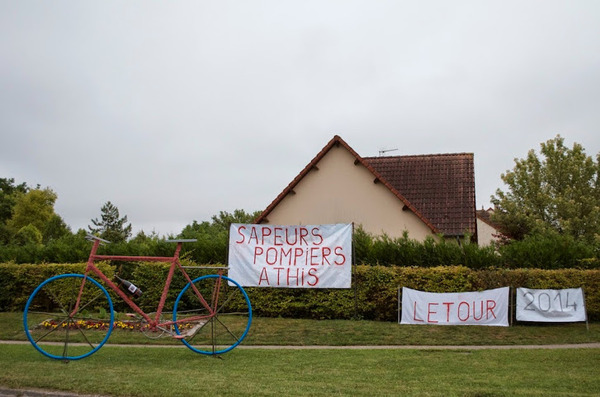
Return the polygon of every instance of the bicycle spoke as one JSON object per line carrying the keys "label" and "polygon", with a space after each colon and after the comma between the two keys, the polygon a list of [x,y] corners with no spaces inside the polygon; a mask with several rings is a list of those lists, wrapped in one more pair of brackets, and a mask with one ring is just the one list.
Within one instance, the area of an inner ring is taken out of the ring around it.
{"label": "bicycle spoke", "polygon": [[36,343],[42,340],[47,336],[59,330],[59,326],[65,323],[65,321],[61,321],[56,327],[52,327],[48,332],[42,335],[34,341],[36,342]]}
{"label": "bicycle spoke", "polygon": [[70,328],[69,323],[67,323],[66,334],[66,336],[64,344],[63,357],[67,357],[68,347],[70,332]]}
{"label": "bicycle spoke", "polygon": [[48,289],[50,290],[46,292],[49,294],[50,294],[54,302],[60,306],[62,312],[67,315],[69,314],[64,307],[64,306],[60,299],[54,293],[52,289]]}
{"label": "bicycle spoke", "polygon": [[81,306],[80,305],[79,311],[82,311],[93,303],[97,302],[97,300],[103,297],[103,295],[102,291],[100,291],[95,295],[97,296],[92,297],[88,302]]}
{"label": "bicycle spoke", "polygon": [[217,313],[221,312],[224,307],[233,299],[233,294],[229,294],[229,295],[225,301],[226,302],[223,302],[219,309],[216,310],[216,314]]}
{"label": "bicycle spoke", "polygon": [[180,340],[188,347],[198,353],[210,355],[222,354],[232,349],[240,343],[246,336],[251,324],[251,308],[249,299],[243,289],[236,283],[225,276],[217,275],[208,275],[193,280],[194,289],[190,283],[183,289],[177,298],[174,308],[173,320],[179,323],[201,310],[191,311],[194,306],[202,308],[195,291],[214,297],[210,303],[215,311],[210,314],[210,318],[190,335],[186,335],[186,330],[176,325],[176,332],[184,337]]}
{"label": "bicycle spoke", "polygon": [[[96,281],[89,277],[77,274],[64,274],[52,277],[40,284],[29,298],[26,305],[24,316],[25,331],[28,339],[38,351],[52,359],[73,360],[84,358],[97,351],[107,340],[113,328],[114,314],[110,297],[105,289]],[[76,315],[72,315],[79,296],[81,297]],[[83,277],[86,281],[82,288]],[[110,315],[107,320],[104,314]],[[44,342],[60,342],[59,344]]]}
{"label": "bicycle spoke", "polygon": [[220,323],[222,327],[237,341],[241,340],[239,338],[239,337],[232,332],[229,327],[220,320],[219,317],[215,316],[215,320]]}
{"label": "bicycle spoke", "polygon": [[76,326],[77,329],[83,337],[89,346],[93,349],[96,347],[92,344],[88,338],[88,337],[79,326]]}
{"label": "bicycle spoke", "polygon": [[198,329],[194,331],[193,335],[187,337],[188,341],[193,341],[196,336],[200,334],[200,333],[209,322],[212,322],[212,318],[211,320],[207,321],[201,325]]}
{"label": "bicycle spoke", "polygon": [[212,354],[214,355],[216,351],[216,343],[215,334],[214,317],[212,317],[210,322],[211,324],[211,338]]}
{"label": "bicycle spoke", "polygon": [[65,319],[69,318],[69,315],[65,313],[60,313],[60,315],[58,315],[59,313],[46,312],[42,312],[30,311],[29,314],[39,316],[43,315],[45,317],[43,321],[62,321]]}

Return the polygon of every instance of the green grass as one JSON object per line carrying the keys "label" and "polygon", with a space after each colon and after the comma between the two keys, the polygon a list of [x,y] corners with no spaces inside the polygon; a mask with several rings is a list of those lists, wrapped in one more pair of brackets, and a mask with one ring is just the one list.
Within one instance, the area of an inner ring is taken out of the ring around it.
{"label": "green grass", "polygon": [[[44,357],[28,344],[12,345],[0,344],[0,387],[22,389],[33,388],[118,396],[282,395],[309,396],[339,395],[474,396],[600,396],[600,349],[535,349],[481,350],[475,349],[425,350],[399,349],[385,350],[325,349],[294,350],[274,349],[235,349],[219,359],[196,354],[170,338],[155,340],[147,339],[138,332],[115,330],[107,345],[91,356],[68,364]],[[320,321],[273,318],[256,318],[245,345],[522,345],[566,344],[600,342],[600,324],[590,324],[588,332],[585,324],[541,325],[520,325],[508,327],[447,326],[410,326],[383,322],[327,320]],[[0,340],[25,340],[21,313],[0,313]],[[182,347],[173,349],[110,346],[117,343],[132,344],[172,344]]]}
{"label": "green grass", "polygon": [[388,395],[421,396],[591,396],[600,394],[600,379],[597,375],[600,367],[600,349],[472,350],[299,350],[237,349],[218,359],[195,354],[183,348],[171,349],[108,346],[88,358],[66,364],[45,358],[28,345],[0,345],[0,386],[21,389],[29,388],[59,390],[82,393],[121,396],[150,396],[251,395],[274,396],[289,395],[302,396],[349,395],[379,396]]}
{"label": "green grass", "polygon": [[[254,318],[250,331],[243,345],[331,345],[335,346],[346,345],[513,345],[566,344],[600,342],[600,323],[589,323],[589,332],[584,323],[543,325],[518,325],[509,327],[402,325],[390,322],[333,320],[310,320],[275,318]],[[22,313],[0,313],[0,340],[26,340],[22,324]],[[168,337],[156,340],[147,338],[139,332],[115,329],[111,335],[108,344],[182,344]]]}

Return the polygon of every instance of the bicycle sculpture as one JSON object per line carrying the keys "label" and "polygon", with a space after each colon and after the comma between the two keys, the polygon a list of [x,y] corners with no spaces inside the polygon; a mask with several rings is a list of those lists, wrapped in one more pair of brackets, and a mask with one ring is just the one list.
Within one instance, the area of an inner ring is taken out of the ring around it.
{"label": "bicycle sculpture", "polygon": [[[246,336],[251,325],[252,317],[251,303],[244,289],[234,280],[222,275],[222,268],[215,274],[206,275],[192,280],[180,262],[179,256],[183,243],[197,240],[168,240],[177,244],[173,257],[98,255],[97,251],[100,244],[109,242],[94,236],[87,236],[93,243],[84,274],[62,274],[44,280],[31,294],[24,309],[24,327],[28,339],[39,352],[50,358],[64,360],[75,360],[85,358],[99,350],[107,342],[115,323],[115,313],[111,296],[105,286],[124,301],[135,313],[127,314],[145,335],[152,338],[166,336],[178,339],[193,351],[201,354],[214,355],[225,353],[239,345]],[[96,265],[96,261],[125,261],[170,263],[162,294],[154,312],[148,314],[137,305],[120,286],[125,288],[134,298],[142,293],[135,285],[116,277],[117,283],[108,278]],[[177,296],[170,319],[165,319],[169,313],[163,311],[176,268],[180,271],[187,283]],[[103,284],[89,276],[95,274]]]}

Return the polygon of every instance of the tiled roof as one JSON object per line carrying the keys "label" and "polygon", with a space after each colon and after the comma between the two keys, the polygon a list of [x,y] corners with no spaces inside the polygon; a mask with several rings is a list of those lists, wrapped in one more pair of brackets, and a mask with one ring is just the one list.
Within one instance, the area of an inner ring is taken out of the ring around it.
{"label": "tiled roof", "polygon": [[364,157],[364,161],[368,163],[392,186],[398,191],[425,217],[442,233],[447,236],[463,235],[466,231],[472,235],[476,234],[475,201],[474,163],[472,153],[459,153],[457,154],[443,154],[404,156]]}

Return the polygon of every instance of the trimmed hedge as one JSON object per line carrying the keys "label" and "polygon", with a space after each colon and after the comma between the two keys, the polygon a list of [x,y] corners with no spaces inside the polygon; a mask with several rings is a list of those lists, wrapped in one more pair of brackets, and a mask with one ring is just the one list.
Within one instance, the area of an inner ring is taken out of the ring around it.
{"label": "trimmed hedge", "polygon": [[[23,309],[29,296],[38,285],[46,279],[59,274],[74,273],[83,273],[86,266],[85,262],[76,264],[46,264],[42,265],[34,264],[0,264],[0,311],[18,311]],[[97,265],[108,277],[112,277],[114,268],[104,262]]]}
{"label": "trimmed hedge", "polygon": [[[600,320],[600,270],[561,269],[557,270],[522,269],[493,269],[473,270],[463,266],[445,266],[425,268],[357,265],[353,270],[353,289],[300,289],[246,288],[257,316],[326,319],[342,319],[359,318],[371,320],[396,321],[398,317],[398,288],[403,286],[429,292],[459,292],[483,290],[506,286],[517,287],[560,289],[583,287],[589,320]],[[45,278],[64,273],[82,273],[86,264],[75,264],[50,264],[34,265],[0,264],[0,311],[21,311],[29,295]],[[148,263],[134,266],[127,273],[126,277],[145,292],[138,300],[139,305],[146,310],[153,311],[161,294],[169,265],[157,263]],[[179,274],[174,278],[167,305],[171,308],[175,298],[186,282]],[[108,264],[100,264],[102,269],[110,278],[118,269]],[[190,269],[189,273],[193,278],[212,272],[209,270]],[[116,310],[127,310],[117,299],[115,303]]]}
{"label": "trimmed hedge", "polygon": [[[455,241],[429,236],[423,241],[412,240],[407,232],[401,237],[393,238],[386,235],[376,236],[367,233],[359,226],[353,230],[354,263],[370,265],[431,267],[463,265],[472,269],[485,269],[491,267],[505,268],[558,269],[578,268],[587,269],[600,269],[600,240],[589,242],[556,233],[538,234],[527,236],[522,240],[496,246],[480,246],[471,242],[469,238]],[[81,229],[77,234],[66,236],[43,244],[7,245],[0,244],[0,262],[29,263],[67,263],[86,262],[89,256],[91,244],[85,239],[86,233]],[[186,228],[178,238],[196,238],[196,242],[183,244],[181,258],[187,258],[197,263],[221,263],[227,260],[228,239],[227,228],[223,224],[213,225],[203,222]],[[175,245],[156,235],[146,236],[142,234],[127,242],[111,244],[99,247],[98,254],[107,254],[157,256],[172,256]]]}

